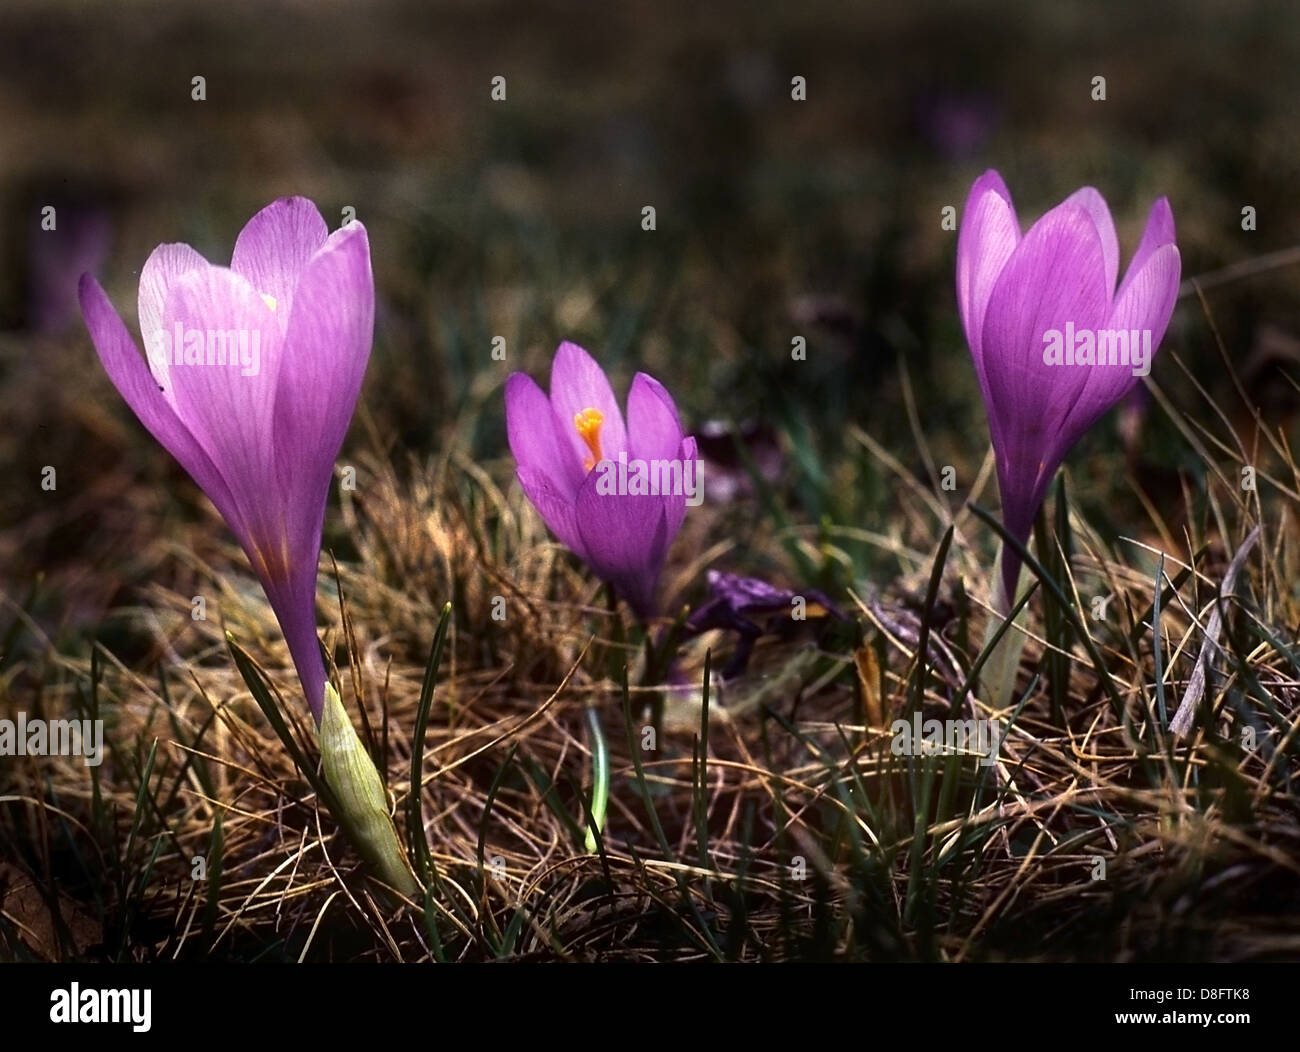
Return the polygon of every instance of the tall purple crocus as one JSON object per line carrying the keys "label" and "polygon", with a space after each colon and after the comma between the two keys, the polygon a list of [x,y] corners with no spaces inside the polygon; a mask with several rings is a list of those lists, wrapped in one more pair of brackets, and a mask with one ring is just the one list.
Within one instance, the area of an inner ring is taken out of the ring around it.
{"label": "tall purple crocus", "polygon": [[659,382],[644,373],[636,373],[628,395],[626,424],[604,371],[584,349],[567,341],[559,346],[553,361],[549,398],[531,378],[519,372],[509,376],[505,392],[508,438],[523,489],[551,531],[627,601],[643,620],[656,612],[654,593],[669,547],[684,520],[686,505],[697,502],[702,492],[695,439],[684,435],[673,399]]}
{"label": "tall purple crocus", "polygon": [[365,227],[354,220],[331,235],[315,205],[303,198],[284,198],[258,212],[238,235],[230,267],[212,265],[187,244],[162,244],[152,252],[141,273],[138,297],[139,321],[147,362],[99,284],[89,274],[80,278],[80,301],[86,324],[105,370],[143,425],[168,450],[210,498],[241,543],[282,627],[313,716],[321,722],[326,677],[316,633],[315,588],[323,519],[334,463],[357,401],[372,342],[375,296]]}
{"label": "tall purple crocus", "polygon": [[[1171,317],[1179,286],[1180,264],[1171,210],[1165,197],[1154,202],[1136,252],[1117,288],[1119,253],[1115,229],[1105,201],[1095,189],[1085,186],[1043,216],[1022,236],[1009,191],[996,171],[989,170],[976,180],[967,199],[958,241],[956,279],[958,304],[987,411],[1007,532],[1025,541],[1050,482],[1073,444],[1145,375]],[[1021,560],[1007,549],[1002,560],[1002,598],[1012,603]]]}
{"label": "tall purple crocus", "polygon": [[354,220],[331,235],[315,205],[303,198],[285,198],[266,206],[240,231],[229,268],[212,265],[187,244],[160,244],[143,266],[139,288],[139,321],[147,362],[97,281],[84,274],[79,289],[82,313],[105,370],[138,418],[206,493],[240,541],[280,623],[317,727],[323,773],[337,804],[336,816],[362,855],[390,885],[409,896],[419,891],[390,816],[383,782],[326,675],[315,629],[315,592],[323,519],[335,460],[356,405],[373,337],[374,294],[367,231]]}

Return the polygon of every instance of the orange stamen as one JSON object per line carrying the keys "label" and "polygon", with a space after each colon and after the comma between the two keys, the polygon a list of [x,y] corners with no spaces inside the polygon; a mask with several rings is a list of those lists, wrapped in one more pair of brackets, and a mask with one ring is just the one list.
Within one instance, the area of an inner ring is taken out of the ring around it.
{"label": "orange stamen", "polygon": [[600,442],[600,431],[604,419],[603,415],[598,409],[588,407],[575,414],[574,421],[575,428],[591,453],[591,457],[584,460],[585,470],[589,471],[599,462],[604,459]]}

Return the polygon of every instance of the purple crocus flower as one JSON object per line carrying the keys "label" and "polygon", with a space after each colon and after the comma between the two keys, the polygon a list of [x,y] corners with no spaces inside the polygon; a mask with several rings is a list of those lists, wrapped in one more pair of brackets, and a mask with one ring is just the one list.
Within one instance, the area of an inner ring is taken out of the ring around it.
{"label": "purple crocus flower", "polygon": [[212,265],[187,244],[160,244],[145,263],[139,283],[139,321],[147,362],[98,282],[84,274],[78,287],[83,316],[105,370],[143,425],[168,450],[208,496],[240,541],[281,625],[313,716],[320,723],[326,677],[316,633],[315,588],[323,519],[334,463],[357,401],[370,350],[373,332],[374,294],[367,234],[355,220],[330,235],[315,205],[303,198],[282,198],[263,209],[240,231],[229,267]]}
{"label": "purple crocus flower", "polygon": [[684,435],[673,399],[659,382],[644,373],[636,373],[628,395],[626,424],[604,371],[584,349],[567,341],[559,346],[553,361],[549,398],[531,378],[519,372],[508,377],[505,393],[508,437],[522,488],[554,535],[618,592],[643,620],[656,613],[654,594],[669,546],[682,524],[688,499],[694,504],[702,493],[695,439]]}
{"label": "purple crocus flower", "polygon": [[[1171,209],[1163,196],[1153,204],[1139,246],[1118,288],[1119,248],[1107,203],[1095,189],[1085,186],[1042,217],[1022,236],[1009,191],[996,171],[989,170],[976,180],[967,199],[957,246],[957,300],[988,415],[1007,531],[1025,541],[1047,488],[1073,443],[1144,376],[1171,317],[1181,276]],[[1021,561],[1009,550],[1003,552],[1002,596],[1011,603]]]}

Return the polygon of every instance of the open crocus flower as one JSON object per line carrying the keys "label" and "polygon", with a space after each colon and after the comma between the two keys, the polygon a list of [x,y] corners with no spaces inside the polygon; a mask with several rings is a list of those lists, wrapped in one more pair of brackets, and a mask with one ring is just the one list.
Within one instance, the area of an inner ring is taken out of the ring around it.
{"label": "open crocus flower", "polygon": [[570,342],[561,343],[553,360],[549,398],[529,376],[517,372],[508,378],[505,393],[508,437],[521,486],[551,531],[627,601],[643,620],[655,614],[655,589],[670,545],[683,522],[687,503],[698,504],[702,491],[695,439],[684,436],[674,402],[662,384],[642,372],[635,375],[628,394],[626,425],[605,373],[585,350]]}
{"label": "open crocus flower", "polygon": [[105,370],[143,425],[175,457],[215,505],[241,543],[280,622],[313,715],[320,723],[326,676],[316,636],[315,588],[323,518],[335,461],[356,404],[373,337],[374,292],[366,230],[355,220],[331,235],[313,203],[300,197],[275,201],[252,218],[238,236],[230,267],[212,265],[187,244],[162,244],[155,249],[143,266],[139,286],[139,320],[147,361],[94,277],[83,275],[79,291],[84,319]]}
{"label": "open crocus flower", "polygon": [[390,884],[409,894],[416,888],[388,813],[383,784],[326,675],[316,633],[315,590],[323,520],[335,460],[355,407],[371,348],[374,314],[374,289],[366,230],[355,220],[331,235],[314,204],[304,198],[285,198],[265,207],[240,231],[230,267],[213,266],[187,244],[160,244],[144,264],[139,285],[139,321],[147,362],[97,281],[84,274],[78,287],[83,316],[105,370],[143,425],[178,461],[213,502],[242,545],[280,623],[318,730],[325,778],[339,801],[339,818],[360,851]]}
{"label": "open crocus flower", "polygon": [[[1026,541],[1048,485],[1073,443],[1145,375],[1170,319],[1179,286],[1180,264],[1171,210],[1165,197],[1155,201],[1136,252],[1117,288],[1119,253],[1115,229],[1105,201],[1095,189],[1085,186],[1042,217],[1022,236],[1009,192],[997,172],[990,170],[976,180],[967,199],[958,241],[956,278],[958,305],[987,410],[1007,531]],[[1002,558],[1002,599],[1012,603],[1021,560],[1007,549]]]}

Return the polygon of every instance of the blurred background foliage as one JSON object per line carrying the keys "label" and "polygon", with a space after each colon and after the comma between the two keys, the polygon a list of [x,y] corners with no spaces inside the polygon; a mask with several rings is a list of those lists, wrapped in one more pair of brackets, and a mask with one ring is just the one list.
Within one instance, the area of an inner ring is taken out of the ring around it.
{"label": "blurred background foliage", "polygon": [[[183,240],[223,263],[243,222],[274,196],[309,195],[334,226],[349,205],[370,231],[379,304],[374,355],[348,450],[369,442],[401,471],[456,444],[509,479],[500,390],[509,370],[544,374],[561,338],[581,342],[609,368],[620,395],[636,369],[652,372],[674,393],[689,429],[746,423],[779,445],[779,508],[793,523],[836,523],[908,535],[890,480],[850,433],[859,426],[928,486],[929,464],[957,467],[958,492],[940,495],[956,509],[988,451],[987,431],[952,294],[956,233],[940,228],[941,208],[962,205],[971,180],[990,165],[1002,171],[1026,224],[1085,182],[1099,187],[1115,214],[1125,266],[1154,197],[1170,197],[1188,278],[1300,242],[1300,41],[1293,4],[1275,2],[839,4],[542,3],[9,3],[0,17],[0,589],[21,603],[37,573],[45,578],[32,612],[55,640],[79,636],[158,577],[185,592],[186,564],[141,541],[203,514],[194,487],[133,420],[99,367],[74,305],[78,272],[94,270],[132,327],[139,268],[156,243]],[[1137,489],[1164,515],[1183,503],[1180,479],[1205,470],[1167,420],[1140,398],[1097,428],[1070,460],[1076,499],[1092,520],[1139,531],[1146,516]],[[1300,337],[1300,273],[1272,269],[1207,293],[1226,346],[1250,393],[1276,425],[1289,423]],[[1230,389],[1198,301],[1182,300],[1152,377],[1181,410],[1209,415],[1173,355],[1219,394]],[[718,512],[740,546],[727,569],[763,570],[751,506]],[[876,549],[862,547],[831,586],[896,574]],[[58,468],[57,493],[40,489],[43,466]],[[57,231],[39,229],[43,206],[57,207]],[[1257,208],[1258,230],[1241,230],[1244,205]],[[492,77],[506,77],[507,100],[490,99]],[[807,78],[807,101],[791,100],[794,76]],[[206,78],[206,102],[191,99],[192,77]],[[1092,77],[1106,77],[1106,101],[1092,100]],[[807,339],[807,361],[791,360],[794,337]],[[491,358],[496,335],[507,339],[507,362]],[[656,208],[657,230],[641,230],[645,205]]]}

